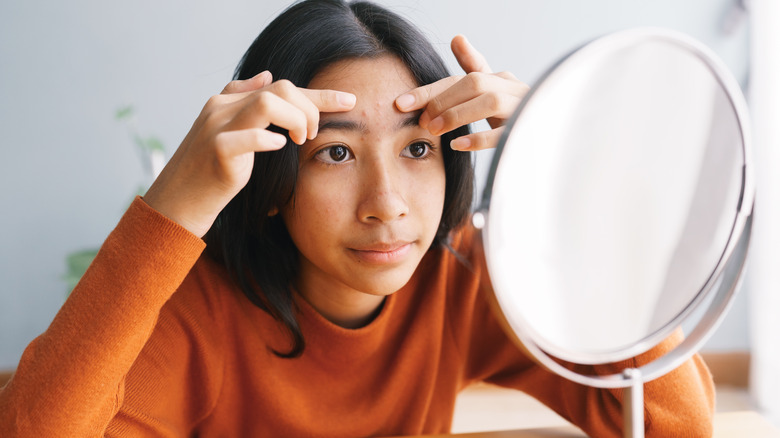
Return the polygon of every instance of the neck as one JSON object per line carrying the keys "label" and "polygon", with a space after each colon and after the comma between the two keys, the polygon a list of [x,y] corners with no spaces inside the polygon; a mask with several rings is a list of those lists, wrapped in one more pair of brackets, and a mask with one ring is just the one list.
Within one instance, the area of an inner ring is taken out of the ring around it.
{"label": "neck", "polygon": [[300,285],[298,291],[301,296],[320,314],[329,321],[343,328],[354,329],[365,326],[374,320],[379,313],[386,297],[378,295],[373,295],[356,291],[350,294],[337,294],[330,288],[308,288],[304,285]]}

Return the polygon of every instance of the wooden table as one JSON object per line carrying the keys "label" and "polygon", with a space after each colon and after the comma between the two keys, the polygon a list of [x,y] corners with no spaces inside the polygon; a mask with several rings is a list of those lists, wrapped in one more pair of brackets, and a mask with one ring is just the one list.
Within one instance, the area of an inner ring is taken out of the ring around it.
{"label": "wooden table", "polygon": [[[759,414],[751,411],[742,411],[740,412],[732,412],[716,413],[714,423],[714,438],[780,438],[780,431]],[[575,437],[581,438],[586,436],[581,430],[573,426],[566,426],[562,427],[540,428],[516,430],[444,435],[426,435],[430,438],[438,437],[475,438],[571,438]]]}

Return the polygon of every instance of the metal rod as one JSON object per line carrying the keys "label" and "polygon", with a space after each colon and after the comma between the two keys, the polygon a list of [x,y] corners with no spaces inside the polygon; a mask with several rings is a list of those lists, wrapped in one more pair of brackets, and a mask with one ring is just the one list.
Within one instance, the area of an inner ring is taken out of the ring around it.
{"label": "metal rod", "polygon": [[644,438],[644,406],[643,383],[641,371],[635,368],[628,368],[623,371],[623,376],[632,383],[624,389],[623,410],[623,417],[624,421],[623,428],[623,434],[624,438]]}

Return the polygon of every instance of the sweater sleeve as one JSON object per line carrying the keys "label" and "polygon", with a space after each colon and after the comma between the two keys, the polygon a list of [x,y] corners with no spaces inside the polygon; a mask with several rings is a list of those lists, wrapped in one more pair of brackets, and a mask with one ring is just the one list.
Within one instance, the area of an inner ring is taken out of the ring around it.
{"label": "sweater sleeve", "polygon": [[30,436],[101,436],[123,402],[125,376],[147,341],[155,325],[161,308],[181,283],[205,247],[203,241],[149,207],[140,198],[136,199],[104,243],[94,261],[46,331],[34,340],[25,350],[13,378],[0,391],[0,437]]}
{"label": "sweater sleeve", "polygon": [[192,436],[198,427],[208,416],[216,405],[221,390],[224,373],[225,346],[228,342],[223,329],[226,322],[221,298],[226,291],[219,288],[222,283],[217,278],[226,278],[226,272],[215,272],[215,265],[198,262],[177,291],[163,307],[153,332],[125,378],[125,396],[121,408],[106,430],[106,437],[150,436],[159,437],[175,437]]}
{"label": "sweater sleeve", "polygon": [[[486,295],[490,283],[479,279],[472,281],[477,293],[463,294],[454,311],[464,330],[459,336],[466,341],[466,381],[484,381],[526,392],[546,405],[591,436],[600,437],[622,436],[622,389],[603,389],[584,386],[561,377],[538,364],[525,354],[507,335],[493,312]],[[677,436],[682,437],[711,436],[714,407],[714,385],[709,371],[699,355],[695,356],[673,371],[644,385],[645,419],[646,436],[651,437]],[[626,368],[639,367],[654,360],[674,348],[682,339],[681,333],[676,333],[650,350],[638,356],[619,363],[593,366],[571,366],[581,373],[606,375],[619,373]],[[474,241],[473,231],[466,230],[457,250],[468,257],[473,267],[472,275],[479,278],[487,273],[471,246]],[[456,284],[468,284],[467,280],[457,279]]]}

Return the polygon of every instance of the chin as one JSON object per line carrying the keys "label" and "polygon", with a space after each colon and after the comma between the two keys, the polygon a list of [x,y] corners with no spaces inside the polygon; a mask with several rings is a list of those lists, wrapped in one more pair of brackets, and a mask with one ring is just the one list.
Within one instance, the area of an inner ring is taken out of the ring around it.
{"label": "chin", "polygon": [[351,282],[352,288],[371,295],[382,296],[386,296],[391,295],[404,287],[409,281],[415,270],[405,269],[404,272],[396,272],[380,273],[368,276],[365,281]]}

